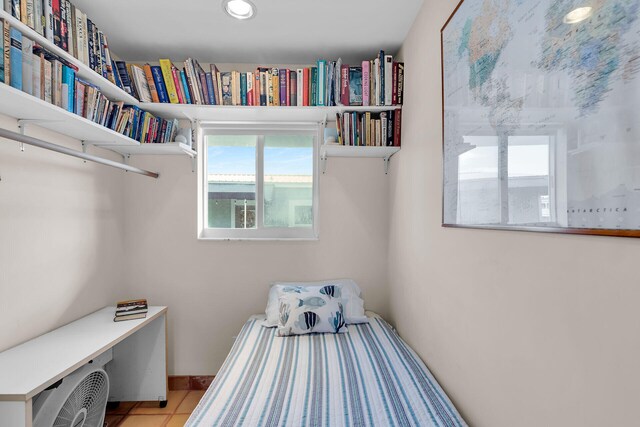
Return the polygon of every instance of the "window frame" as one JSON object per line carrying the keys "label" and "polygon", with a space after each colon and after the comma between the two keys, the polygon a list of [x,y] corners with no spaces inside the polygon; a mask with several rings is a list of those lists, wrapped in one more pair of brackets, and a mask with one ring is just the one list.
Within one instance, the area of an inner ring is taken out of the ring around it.
{"label": "window frame", "polygon": [[[197,173],[198,186],[197,193],[198,212],[197,227],[197,236],[199,240],[319,240],[319,145],[322,127],[320,123],[294,122],[296,123],[282,122],[201,122],[197,127],[198,162]],[[225,228],[209,228],[207,223],[208,217],[208,152],[205,140],[208,135],[258,135],[256,146],[256,228],[247,229]],[[312,177],[313,181],[312,198],[313,223],[311,227],[264,227],[264,143],[266,135],[309,135],[313,137],[313,168]]]}

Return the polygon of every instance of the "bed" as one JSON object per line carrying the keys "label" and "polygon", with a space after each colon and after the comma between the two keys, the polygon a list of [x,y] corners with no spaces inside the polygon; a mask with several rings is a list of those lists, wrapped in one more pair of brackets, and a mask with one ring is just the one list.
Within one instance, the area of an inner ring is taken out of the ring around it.
{"label": "bed", "polygon": [[186,423],[187,427],[236,426],[446,426],[462,427],[466,424],[429,371],[413,351],[400,338],[391,326],[379,316],[368,313],[369,323],[348,325],[348,333],[302,335],[287,337],[277,337],[275,328],[262,327],[264,316],[253,316],[246,322],[231,351],[215,379]]}

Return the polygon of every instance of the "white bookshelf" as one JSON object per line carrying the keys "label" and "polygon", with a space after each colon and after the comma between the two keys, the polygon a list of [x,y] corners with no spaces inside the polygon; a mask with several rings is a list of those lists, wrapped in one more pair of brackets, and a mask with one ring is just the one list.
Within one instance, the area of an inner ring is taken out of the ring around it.
{"label": "white bookshelf", "polygon": [[133,97],[105,78],[94,71],[87,65],[70,54],[57,46],[31,28],[15,18],[8,12],[0,9],[0,18],[4,19],[13,27],[17,29],[26,37],[34,41],[48,51],[64,59],[78,68],[77,75],[82,79],[99,87],[101,92],[111,100],[119,101],[123,101],[128,104],[138,105],[138,101]]}
{"label": "white bookshelf", "polygon": [[119,146],[137,146],[139,142],[108,128],[35,97],[0,82],[0,113],[37,126],[52,130],[61,134],[92,144],[109,144]]}
{"label": "white bookshelf", "polygon": [[185,144],[175,142],[173,143],[146,143],[133,146],[114,145],[104,144],[97,144],[97,146],[111,150],[126,156],[135,155],[185,155],[195,159],[198,153]]}
{"label": "white bookshelf", "polygon": [[326,163],[328,158],[333,157],[347,157],[352,158],[356,157],[365,158],[381,158],[384,162],[385,173],[388,173],[389,162],[391,157],[395,154],[400,151],[400,147],[389,147],[385,146],[381,147],[373,146],[347,146],[336,144],[322,144],[320,150],[320,156],[323,174],[326,172]]}
{"label": "white bookshelf", "polygon": [[347,111],[372,112],[378,112],[401,108],[401,106],[333,106],[329,107],[317,106],[228,106],[160,103],[139,103],[140,108],[164,118],[175,118],[193,121],[241,122],[245,121],[252,122],[260,121],[311,122],[335,121],[337,114]]}

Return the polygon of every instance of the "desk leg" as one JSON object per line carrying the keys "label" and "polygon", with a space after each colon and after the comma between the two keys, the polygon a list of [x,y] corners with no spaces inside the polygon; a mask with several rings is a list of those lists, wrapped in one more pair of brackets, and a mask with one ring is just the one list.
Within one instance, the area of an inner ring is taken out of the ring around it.
{"label": "desk leg", "polygon": [[107,364],[105,368],[109,376],[110,382],[109,401],[156,401],[161,402],[167,400],[167,372],[166,349],[166,314],[153,321],[124,340],[113,348],[113,360]]}
{"label": "desk leg", "polygon": [[32,400],[25,401],[0,401],[0,425],[4,426],[21,427],[32,427]]}

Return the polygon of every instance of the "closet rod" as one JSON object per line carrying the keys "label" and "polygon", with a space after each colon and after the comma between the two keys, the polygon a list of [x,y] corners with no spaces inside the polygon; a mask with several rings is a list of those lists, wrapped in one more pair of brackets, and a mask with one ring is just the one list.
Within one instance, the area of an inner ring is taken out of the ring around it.
{"label": "closet rod", "polygon": [[158,178],[160,174],[124,164],[74,150],[25,135],[0,128],[0,137],[49,150],[101,164],[150,177],[154,178]]}

